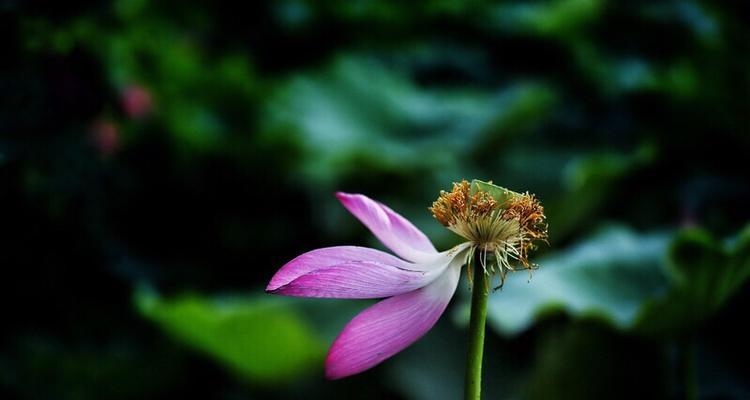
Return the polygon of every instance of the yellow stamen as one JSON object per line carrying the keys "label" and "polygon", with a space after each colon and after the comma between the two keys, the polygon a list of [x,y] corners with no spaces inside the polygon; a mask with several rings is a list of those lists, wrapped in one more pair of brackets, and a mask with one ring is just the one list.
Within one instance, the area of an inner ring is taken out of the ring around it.
{"label": "yellow stamen", "polygon": [[[485,273],[492,274],[497,273],[500,277],[502,287],[505,277],[506,271],[515,271],[514,265],[517,260],[522,269],[536,269],[535,265],[529,263],[528,258],[529,251],[535,249],[535,241],[547,241],[548,229],[543,207],[534,195],[527,193],[516,193],[487,183],[477,184],[475,188],[466,180],[454,183],[451,192],[441,191],[439,196],[430,209],[435,219],[450,230],[472,242],[473,246],[469,254],[469,266],[474,256],[478,256]],[[494,257],[494,263],[487,263],[487,252]],[[471,268],[466,268],[469,274],[471,279]],[[490,192],[496,190],[495,197]],[[492,187],[484,191],[485,187]]]}

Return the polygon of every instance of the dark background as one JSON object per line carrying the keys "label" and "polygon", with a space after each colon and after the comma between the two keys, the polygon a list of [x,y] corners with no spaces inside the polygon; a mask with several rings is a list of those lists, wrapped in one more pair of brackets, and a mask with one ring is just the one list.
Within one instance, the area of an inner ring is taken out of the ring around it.
{"label": "dark background", "polygon": [[525,273],[515,275],[491,299],[484,390],[486,398],[750,398],[747,314],[750,267],[750,167],[750,31],[747,2],[570,0],[485,2],[285,1],[248,3],[121,0],[117,1],[53,2],[0,0],[0,222],[0,290],[3,309],[0,349],[0,390],[5,398],[55,399],[206,398],[229,399],[276,398],[454,399],[462,392],[468,289],[464,284],[438,325],[420,342],[371,371],[333,383],[323,380],[323,355],[337,331],[368,302],[289,299],[263,294],[267,281],[284,262],[307,250],[340,243],[382,247],[332,196],[338,190],[364,193],[391,206],[425,231],[442,250],[459,240],[433,220],[427,209],[440,190],[463,178],[489,180],[517,191],[535,192],[546,207],[552,240],[533,257],[542,267],[529,282]]}

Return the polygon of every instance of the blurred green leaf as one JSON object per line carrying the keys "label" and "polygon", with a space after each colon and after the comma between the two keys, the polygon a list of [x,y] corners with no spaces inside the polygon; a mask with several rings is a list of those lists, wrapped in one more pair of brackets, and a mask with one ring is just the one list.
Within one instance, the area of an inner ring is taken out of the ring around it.
{"label": "blurred green leaf", "polygon": [[486,14],[493,24],[503,30],[526,32],[545,37],[565,38],[577,32],[598,18],[606,2],[602,0],[556,0],[540,2],[508,2],[497,6],[490,12]]}
{"label": "blurred green leaf", "polygon": [[336,182],[366,164],[368,171],[379,170],[407,173],[411,171],[456,171],[466,160],[467,152],[477,159],[484,157],[478,150],[489,151],[495,158],[499,140],[515,135],[544,119],[557,99],[554,92],[545,85],[526,82],[494,90],[465,88],[457,89],[448,88],[438,89],[420,87],[410,80],[405,70],[394,69],[372,59],[349,54],[339,58],[321,72],[301,74],[294,77],[266,103],[263,133],[271,140],[288,140],[290,133],[301,145],[305,152],[299,161],[306,177],[320,183]]}
{"label": "blurred green leaf", "polygon": [[627,328],[633,324],[642,304],[665,290],[667,285],[667,277],[662,267],[662,259],[668,243],[668,235],[661,233],[639,234],[622,227],[612,227],[601,232],[570,249],[540,260],[541,269],[528,281],[517,274],[507,281],[503,289],[490,297],[488,308],[488,319],[492,327],[505,335],[515,335],[528,328],[545,313],[560,310],[577,317],[589,316],[602,319],[620,328]]}
{"label": "blurred green leaf", "polygon": [[680,233],[669,248],[669,270],[672,276],[673,286],[667,294],[648,303],[636,323],[636,330],[651,335],[677,335],[692,328],[713,314],[733,295],[741,288],[750,276],[750,225],[740,233],[736,243],[732,246],[726,246],[712,238],[708,233],[698,230],[689,230]]}
{"label": "blurred green leaf", "polygon": [[[427,335],[383,365],[386,369],[390,386],[405,398],[413,400],[451,400],[461,398],[463,393],[464,372],[463,368],[466,357],[466,333],[445,321],[440,321]],[[488,334],[484,349],[485,359],[482,379],[485,398],[515,398],[522,384],[527,367],[526,360],[520,360],[512,356],[514,343],[500,340]]]}
{"label": "blurred green leaf", "polygon": [[488,308],[488,318],[492,327],[505,335],[515,335],[528,328],[548,312],[563,311],[576,318],[589,317],[603,320],[622,330],[630,330],[649,336],[672,337],[691,329],[717,311],[750,278],[750,228],[746,228],[729,251],[703,231],[691,230],[680,233],[670,242],[670,236],[664,233],[638,234],[624,228],[610,228],[572,248],[541,260],[541,268],[528,283],[515,277],[507,281],[502,291],[491,296]]}
{"label": "blurred green leaf", "polygon": [[663,353],[657,344],[644,338],[634,337],[613,331],[591,321],[580,321],[562,327],[553,325],[546,329],[542,329],[537,350],[537,361],[529,378],[526,382],[523,398],[534,399],[617,399],[662,398],[666,396],[665,377],[666,373]]}
{"label": "blurred green leaf", "polygon": [[176,339],[226,365],[242,377],[259,384],[277,383],[320,369],[326,348],[325,343],[315,335],[310,326],[299,316],[285,299],[271,298],[252,298],[215,300],[193,295],[187,295],[168,300],[163,299],[154,294],[141,291],[136,294],[135,301],[140,313]]}
{"label": "blurred green leaf", "polygon": [[563,173],[564,195],[545,203],[549,219],[553,222],[553,228],[550,233],[554,241],[566,236],[572,231],[591,220],[599,209],[609,197],[619,181],[633,171],[654,159],[655,149],[650,145],[645,144],[630,154],[624,153],[602,152],[575,159],[567,164]]}
{"label": "blurred green leaf", "polygon": [[[457,364],[462,366],[465,360],[464,335],[460,332],[450,329],[444,324],[438,323],[427,335],[383,365],[387,367],[388,378],[392,386],[406,398],[416,400],[446,400],[461,398],[464,375],[461,368],[456,368]],[[435,351],[438,347],[442,351]]]}

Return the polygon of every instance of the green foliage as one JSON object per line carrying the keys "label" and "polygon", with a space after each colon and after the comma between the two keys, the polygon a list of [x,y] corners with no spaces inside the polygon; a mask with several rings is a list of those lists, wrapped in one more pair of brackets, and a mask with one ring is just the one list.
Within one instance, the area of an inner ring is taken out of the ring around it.
{"label": "green foliage", "polygon": [[290,140],[290,135],[302,148],[302,157],[298,161],[307,179],[315,183],[328,184],[342,180],[355,172],[351,169],[364,165],[373,171],[398,174],[410,171],[421,171],[429,176],[447,170],[455,170],[470,160],[464,154],[492,148],[497,140],[515,139],[537,124],[540,118],[547,114],[557,99],[550,87],[537,83],[523,83],[507,88],[458,89],[450,88],[424,89],[408,80],[404,69],[386,69],[378,62],[356,54],[336,59],[322,71],[297,75],[283,84],[267,101],[263,133],[269,141]]}
{"label": "green foliage", "polygon": [[538,399],[562,398],[567,399],[603,399],[665,398],[668,380],[664,368],[664,356],[659,346],[653,342],[614,331],[590,322],[575,322],[559,329],[542,329],[535,366],[529,373],[529,377],[523,390],[523,398]]}
{"label": "green foliage", "polygon": [[544,2],[513,2],[496,6],[493,13],[502,29],[521,31],[537,35],[559,38],[564,38],[579,31],[592,22],[600,15],[602,8],[606,6],[606,0],[555,0]]}
{"label": "green foliage", "polygon": [[684,335],[696,329],[698,324],[710,317],[745,284],[750,274],[750,231],[746,228],[730,249],[711,238],[706,232],[695,230],[681,232],[671,239],[669,234],[638,234],[620,227],[607,229],[571,248],[540,260],[541,269],[527,282],[516,275],[508,280],[502,290],[490,298],[488,317],[492,327],[504,335],[515,335],[529,328],[536,322],[551,314],[562,311],[574,318],[596,319],[610,324],[617,329],[652,336],[666,338]]}
{"label": "green foliage", "polygon": [[139,312],[174,338],[224,364],[244,379],[256,384],[277,384],[313,372],[320,372],[326,346],[306,321],[302,319],[290,304],[282,299],[263,297],[240,299],[213,300],[193,295],[188,295],[166,300],[141,290],[134,298]]}
{"label": "green foliage", "polygon": [[[320,371],[325,347],[364,304],[351,301],[287,301],[262,295],[222,299],[221,293],[260,289],[284,262],[309,249],[340,244],[383,246],[331,196],[337,190],[366,193],[411,219],[442,251],[460,240],[425,211],[440,189],[462,179],[483,178],[516,191],[537,194],[548,215],[551,245],[531,256],[542,267],[528,283],[523,272],[513,275],[502,291],[492,295],[491,325],[501,336],[488,335],[489,397],[585,397],[587,388],[605,398],[608,382],[634,397],[682,397],[672,388],[663,393],[671,339],[691,337],[698,341],[700,367],[745,383],[742,311],[747,308],[748,232],[733,236],[750,218],[747,118],[750,101],[750,36],[742,2],[691,0],[620,2],[608,0],[514,0],[494,2],[348,0],[251,2],[243,13],[223,2],[118,0],[78,3],[9,1],[0,6],[0,26],[8,43],[0,83],[0,193],[4,213],[3,264],[14,277],[3,292],[13,307],[0,351],[0,389],[29,398],[160,398],[164,397],[281,398],[453,398],[462,378],[463,332],[445,320],[418,345],[372,371],[344,381],[324,382]],[[136,117],[122,105],[129,87],[151,96],[150,113]],[[180,287],[200,294],[165,298],[139,291],[133,311],[132,288],[143,282],[168,292]],[[716,397],[750,398],[750,390],[729,393],[719,381],[710,383]],[[706,367],[706,358],[733,360],[726,371]],[[592,235],[592,228],[613,223],[618,226]],[[627,380],[645,387],[619,388]],[[672,234],[685,225],[698,228]],[[224,369],[240,379],[225,379]]]}
{"label": "green foliage", "polygon": [[572,316],[601,319],[624,330],[632,326],[644,301],[657,295],[665,289],[668,281],[661,266],[664,252],[668,242],[668,235],[661,233],[641,235],[622,227],[614,227],[605,230],[566,251],[538,260],[541,269],[530,279],[524,279],[523,272],[514,274],[506,282],[502,290],[491,295],[488,307],[488,321],[491,327],[505,335],[515,335],[531,327],[537,320],[552,312],[563,311]]}
{"label": "green foliage", "polygon": [[602,152],[592,155],[577,158],[569,163],[566,167],[563,174],[564,194],[555,199],[544,203],[548,214],[555,221],[550,233],[553,241],[565,237],[588,221],[593,219],[611,196],[621,180],[652,162],[654,155],[653,146],[643,145],[638,149],[631,153]]}
{"label": "green foliage", "polygon": [[750,226],[742,231],[733,245],[725,245],[717,241],[704,231],[698,230],[690,230],[680,233],[674,240],[669,249],[669,270],[672,284],[668,292],[646,304],[636,323],[636,330],[652,336],[678,335],[695,330],[697,325],[711,317],[745,284],[750,276]]}

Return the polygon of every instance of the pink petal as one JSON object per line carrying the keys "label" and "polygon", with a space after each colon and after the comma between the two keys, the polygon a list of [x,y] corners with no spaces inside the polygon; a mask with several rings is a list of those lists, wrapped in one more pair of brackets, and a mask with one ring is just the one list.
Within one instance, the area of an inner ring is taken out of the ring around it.
{"label": "pink petal", "polygon": [[409,346],[425,334],[437,321],[447,306],[455,291],[459,278],[462,257],[457,257],[438,279],[427,286],[420,289],[383,300],[368,308],[351,320],[336,339],[329,351],[326,361],[326,377],[330,379],[338,379],[358,373],[371,368]]}
{"label": "pink petal", "polygon": [[423,287],[434,281],[457,256],[468,248],[469,244],[465,243],[444,252],[434,254],[429,262],[421,264],[409,263],[391,255],[374,249],[351,246],[343,246],[320,249],[306,253],[289,262],[276,273],[267,287],[266,292],[290,296],[338,298],[383,298],[408,292]]}
{"label": "pink petal", "polygon": [[266,289],[268,291],[272,291],[277,289],[308,273],[324,268],[351,262],[356,262],[365,260],[384,265],[389,265],[401,269],[408,269],[410,264],[390,254],[377,250],[369,248],[354,246],[337,246],[318,249],[303,254],[297,257],[286,264],[274,275]]}
{"label": "pink petal", "polygon": [[363,260],[361,261],[349,261],[316,270],[303,275],[284,285],[272,290],[271,293],[291,296],[333,298],[382,298],[404,293],[420,288],[430,283],[441,271],[434,271],[424,272],[401,269],[395,266],[372,261]]}
{"label": "pink petal", "polygon": [[427,237],[409,221],[384,205],[360,194],[349,194],[340,192],[336,194],[343,205],[365,225],[366,225],[379,240],[396,254],[409,261],[416,262],[425,262],[437,251]]}

